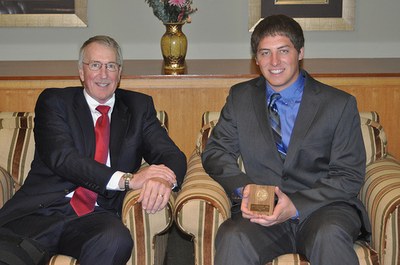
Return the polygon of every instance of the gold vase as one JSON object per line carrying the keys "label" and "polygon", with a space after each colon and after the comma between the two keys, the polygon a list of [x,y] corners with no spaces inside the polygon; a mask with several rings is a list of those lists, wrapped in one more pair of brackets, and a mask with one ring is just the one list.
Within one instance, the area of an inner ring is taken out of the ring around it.
{"label": "gold vase", "polygon": [[187,39],[185,35],[182,31],[182,27],[184,23],[165,23],[166,31],[163,35],[161,39],[161,49],[164,62],[164,74],[183,74],[185,71],[185,60],[187,49]]}

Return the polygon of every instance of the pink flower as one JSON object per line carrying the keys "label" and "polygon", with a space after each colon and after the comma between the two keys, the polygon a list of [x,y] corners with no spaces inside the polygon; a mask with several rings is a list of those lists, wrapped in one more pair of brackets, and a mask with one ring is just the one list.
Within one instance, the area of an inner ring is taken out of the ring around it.
{"label": "pink flower", "polygon": [[181,22],[185,13],[185,11],[183,8],[182,10],[178,16],[178,22]]}
{"label": "pink flower", "polygon": [[182,7],[185,5],[186,0],[170,0],[167,2],[171,5]]}

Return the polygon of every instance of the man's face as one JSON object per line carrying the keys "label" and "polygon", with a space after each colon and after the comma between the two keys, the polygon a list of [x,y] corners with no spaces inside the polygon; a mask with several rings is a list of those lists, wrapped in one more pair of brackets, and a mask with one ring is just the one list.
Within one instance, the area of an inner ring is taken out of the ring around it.
{"label": "man's face", "polygon": [[[104,64],[112,62],[116,63],[116,52],[111,48],[101,44],[95,42],[88,45],[85,49],[82,68],[79,71],[80,77],[86,91],[90,96],[100,103],[104,103],[111,98],[117,87],[120,80],[121,72],[121,67],[119,67],[117,71],[114,72],[107,70]],[[95,71],[89,69],[89,65],[85,63],[98,62],[103,64],[99,70]]]}
{"label": "man's face", "polygon": [[259,43],[256,56],[256,63],[259,67],[261,72],[273,89],[274,91],[279,92],[283,90],[295,82],[299,73],[299,61],[303,59],[304,53],[304,47],[300,49],[300,53],[296,50],[293,44],[288,37],[278,35],[274,36],[265,36]]}

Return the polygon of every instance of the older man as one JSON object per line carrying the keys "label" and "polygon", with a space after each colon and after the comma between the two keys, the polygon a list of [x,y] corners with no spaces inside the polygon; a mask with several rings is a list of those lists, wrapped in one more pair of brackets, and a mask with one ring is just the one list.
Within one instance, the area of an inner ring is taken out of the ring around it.
{"label": "older man", "polygon": [[[28,237],[39,243],[49,254],[60,253],[76,257],[82,265],[105,264],[111,265],[126,264],[130,256],[133,244],[130,233],[120,220],[122,202],[127,189],[141,189],[139,200],[146,211],[153,214],[166,206],[172,187],[180,184],[186,171],[186,158],[169,137],[158,121],[152,99],[146,95],[117,88],[121,77],[122,67],[122,56],[120,47],[115,40],[107,36],[95,36],[86,41],[81,48],[79,60],[79,74],[84,87],[55,88],[44,90],[37,102],[35,110],[35,132],[36,151],[32,166],[24,185],[0,211],[0,226],[16,234]],[[143,157],[151,166],[138,172]]]}

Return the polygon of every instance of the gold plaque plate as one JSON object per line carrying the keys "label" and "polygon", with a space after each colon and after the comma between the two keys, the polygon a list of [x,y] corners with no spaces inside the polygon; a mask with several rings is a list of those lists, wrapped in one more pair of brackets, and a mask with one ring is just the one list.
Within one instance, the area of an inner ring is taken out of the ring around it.
{"label": "gold plaque plate", "polygon": [[275,195],[274,190],[275,186],[249,184],[250,193],[248,204],[248,209],[253,212],[256,213],[266,215],[272,215],[274,207],[274,199]]}

